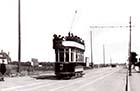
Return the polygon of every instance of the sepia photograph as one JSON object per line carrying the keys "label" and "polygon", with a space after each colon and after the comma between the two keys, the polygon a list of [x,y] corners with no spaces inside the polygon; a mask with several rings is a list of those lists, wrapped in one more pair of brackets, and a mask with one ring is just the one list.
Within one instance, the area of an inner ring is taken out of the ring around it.
{"label": "sepia photograph", "polygon": [[133,0],[0,0],[0,91],[139,91],[140,87],[140,42],[139,38],[140,28],[140,14],[138,10],[140,9],[139,1]]}

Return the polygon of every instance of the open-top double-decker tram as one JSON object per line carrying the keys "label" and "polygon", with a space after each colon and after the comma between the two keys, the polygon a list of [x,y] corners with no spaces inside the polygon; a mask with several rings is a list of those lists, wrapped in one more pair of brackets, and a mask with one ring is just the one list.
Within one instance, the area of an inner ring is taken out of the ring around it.
{"label": "open-top double-decker tram", "polygon": [[73,34],[69,32],[67,37],[66,35],[65,37],[63,36],[54,34],[53,44],[53,48],[55,51],[55,60],[56,58],[55,67],[55,73],[57,77],[62,78],[66,78],[64,77],[70,78],[74,76],[77,77],[81,77],[83,75],[84,65],[85,67],[84,58],[85,45],[84,40],[83,40],[79,37],[78,36],[74,36]]}

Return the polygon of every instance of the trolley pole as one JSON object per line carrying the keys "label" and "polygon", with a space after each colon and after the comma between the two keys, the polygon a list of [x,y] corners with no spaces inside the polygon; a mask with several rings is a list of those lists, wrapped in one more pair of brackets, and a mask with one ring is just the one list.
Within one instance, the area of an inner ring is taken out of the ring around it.
{"label": "trolley pole", "polygon": [[76,9],[75,11],[72,22],[71,21],[71,26],[69,32],[71,32],[72,28],[73,28],[76,17],[77,11]]}
{"label": "trolley pole", "polygon": [[18,65],[17,72],[20,73],[20,68],[21,54],[21,26],[20,13],[20,0],[18,0]]}
{"label": "trolley pole", "polygon": [[90,31],[90,38],[91,50],[91,67],[93,67],[93,58],[92,45],[92,31]]}

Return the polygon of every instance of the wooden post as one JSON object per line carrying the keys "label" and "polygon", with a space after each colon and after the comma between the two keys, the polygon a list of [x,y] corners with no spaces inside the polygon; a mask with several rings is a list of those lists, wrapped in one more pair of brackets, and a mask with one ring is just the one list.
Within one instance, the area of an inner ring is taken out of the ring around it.
{"label": "wooden post", "polygon": [[17,72],[20,73],[20,68],[21,54],[21,27],[20,14],[20,0],[18,0],[18,67]]}

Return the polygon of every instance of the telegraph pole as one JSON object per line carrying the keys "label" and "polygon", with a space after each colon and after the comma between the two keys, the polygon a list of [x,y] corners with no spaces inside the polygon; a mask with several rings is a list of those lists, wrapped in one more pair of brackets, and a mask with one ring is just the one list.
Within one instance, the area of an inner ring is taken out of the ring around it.
{"label": "telegraph pole", "polygon": [[[89,27],[94,29],[95,28],[101,28],[99,29],[103,28],[101,29],[106,28],[129,28],[129,33],[130,31],[129,36],[129,43],[128,47],[129,45],[129,49],[128,52],[130,57],[131,49],[131,33],[132,29],[131,28],[135,26],[132,26],[131,21],[131,17],[130,15],[129,26],[91,26]],[[129,66],[130,64],[130,60],[127,61],[129,61],[128,64]],[[129,70],[130,72],[131,74],[131,69]]]}
{"label": "telegraph pole", "polygon": [[131,49],[131,29],[132,31],[131,27],[132,29],[131,22],[131,17],[130,15],[129,27],[130,32],[129,39],[129,55],[130,57]]}
{"label": "telegraph pole", "polygon": [[129,72],[129,76],[131,76],[131,65],[130,60],[131,62],[130,58],[131,52],[131,33],[132,29],[130,28],[132,28],[131,23],[131,17],[130,15],[129,26],[129,33],[130,31],[129,35],[130,33],[129,38],[129,52],[128,65],[129,66],[128,70]]}
{"label": "telegraph pole", "polygon": [[18,67],[17,72],[20,73],[20,68],[21,54],[21,26],[20,13],[20,0],[18,0]]}
{"label": "telegraph pole", "polygon": [[105,66],[105,46],[103,44],[103,63]]}
{"label": "telegraph pole", "polygon": [[92,45],[92,31],[90,31],[90,39],[91,51],[91,67],[93,67],[93,55],[92,48],[93,50]]}
{"label": "telegraph pole", "polygon": [[110,67],[112,64],[112,58],[110,56]]}

